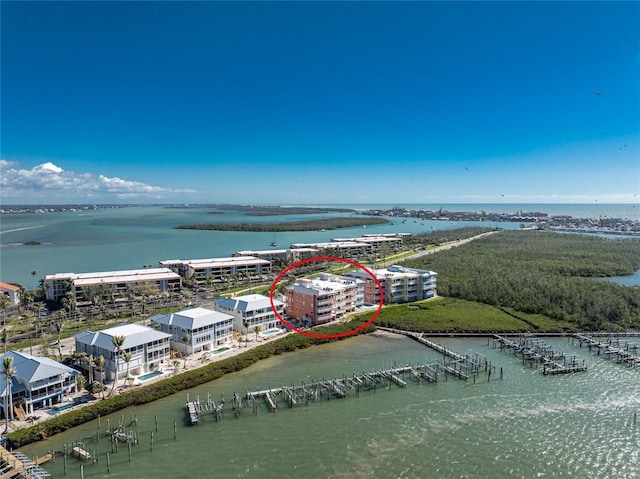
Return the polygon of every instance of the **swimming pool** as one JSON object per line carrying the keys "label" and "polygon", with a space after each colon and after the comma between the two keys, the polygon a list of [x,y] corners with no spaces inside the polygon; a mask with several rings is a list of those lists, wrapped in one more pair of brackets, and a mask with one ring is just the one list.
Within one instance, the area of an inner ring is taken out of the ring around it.
{"label": "swimming pool", "polygon": [[49,411],[48,410],[48,414],[53,416],[58,414],[77,405],[75,402],[54,408]]}
{"label": "swimming pool", "polygon": [[217,349],[213,351],[212,352],[213,355],[221,354],[222,353],[231,349],[232,348],[227,347],[224,347]]}
{"label": "swimming pool", "polygon": [[282,331],[281,329],[277,328],[273,328],[268,330],[267,330],[260,333],[261,336],[268,336],[281,333]]}
{"label": "swimming pool", "polygon": [[48,411],[48,414],[53,416],[58,414],[64,411],[74,407],[87,401],[80,398],[75,398],[72,402],[53,408],[52,409]]}
{"label": "swimming pool", "polygon": [[159,371],[154,371],[149,373],[148,373],[138,377],[136,378],[140,381],[143,382],[164,374],[163,372]]}

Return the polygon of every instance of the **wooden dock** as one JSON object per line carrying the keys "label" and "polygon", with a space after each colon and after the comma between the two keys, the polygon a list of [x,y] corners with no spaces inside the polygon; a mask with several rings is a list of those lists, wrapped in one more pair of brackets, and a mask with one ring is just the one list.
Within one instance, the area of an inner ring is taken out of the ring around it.
{"label": "wooden dock", "polygon": [[187,397],[187,412],[190,421],[192,425],[197,424],[199,420],[199,411],[200,409],[199,400],[191,402]]}
{"label": "wooden dock", "polygon": [[24,454],[18,451],[11,452],[0,445],[0,478],[7,478],[40,479],[51,477],[51,475],[39,466],[52,459],[52,454],[47,454],[35,459],[30,458]]}
{"label": "wooden dock", "polygon": [[90,460],[92,456],[90,452],[86,450],[83,446],[79,445],[72,447],[72,455],[84,460]]}
{"label": "wooden dock", "polygon": [[[453,352],[456,360],[443,361],[426,364],[396,366],[342,377],[286,386],[248,391],[242,396],[234,393],[231,403],[234,416],[238,418],[247,408],[257,415],[261,404],[264,404],[269,412],[274,412],[284,405],[292,408],[297,405],[309,405],[312,401],[336,399],[343,399],[353,395],[360,396],[361,392],[391,389],[394,385],[401,388],[406,388],[410,382],[419,383],[423,381],[435,383],[442,378],[447,379],[450,375],[468,381],[472,374],[475,382],[478,372],[477,368],[472,372],[466,357]],[[192,401],[187,396],[187,414],[192,424],[197,424],[199,417],[206,413],[211,413],[217,421],[222,420],[225,402],[223,397],[217,404],[208,393],[206,400],[201,401],[199,395]],[[490,381],[491,368],[487,367],[486,373]]]}
{"label": "wooden dock", "polygon": [[499,346],[502,351],[507,350],[511,352],[515,355],[520,355],[523,362],[531,365],[540,364],[543,366],[542,371],[544,375],[564,374],[577,372],[586,371],[587,367],[584,361],[578,362],[575,357],[567,358],[563,352],[554,349],[539,339],[528,335],[521,335],[516,342],[503,336],[496,334],[493,335],[494,343],[494,347]]}
{"label": "wooden dock", "polygon": [[[482,355],[477,353],[473,356],[468,354],[464,355],[457,352],[445,346],[430,340],[425,337],[424,333],[418,333],[399,329],[383,327],[378,327],[378,329],[389,332],[406,336],[442,354],[444,358],[452,360],[449,364],[450,369],[449,373],[456,375],[461,374],[464,379],[468,379],[471,376],[475,376],[483,371],[489,373],[494,368],[488,360]],[[457,369],[454,373],[453,369]]]}
{"label": "wooden dock", "polygon": [[581,333],[576,333],[571,336],[579,341],[580,347],[584,344],[588,345],[589,351],[596,350],[598,355],[603,355],[608,358],[615,359],[616,362],[625,364],[632,367],[640,366],[640,357],[639,353],[640,347],[637,343],[630,343],[627,341],[622,341],[621,337],[608,335],[605,341],[600,341],[593,336]]}

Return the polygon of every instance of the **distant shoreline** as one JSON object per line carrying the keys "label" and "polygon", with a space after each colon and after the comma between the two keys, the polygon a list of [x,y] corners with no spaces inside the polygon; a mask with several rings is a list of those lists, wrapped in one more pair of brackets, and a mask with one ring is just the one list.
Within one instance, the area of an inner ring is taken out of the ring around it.
{"label": "distant shoreline", "polygon": [[550,216],[559,215],[569,215],[575,218],[596,219],[600,217],[634,219],[640,218],[640,204],[634,203],[479,203],[444,202],[422,203],[400,202],[322,203],[267,205],[234,205],[222,203],[168,203],[126,204],[36,204],[32,205],[22,204],[5,204],[0,207],[0,214],[35,214],[79,212],[107,209],[155,207],[169,209],[206,209],[246,211],[250,207],[256,212],[277,208],[272,214],[276,216],[278,210],[289,215],[297,208],[308,209],[308,214],[313,214],[315,210],[326,210],[330,212],[354,211],[360,214],[368,210],[377,210],[381,211],[397,209],[437,211],[441,209],[446,212],[471,214],[485,212],[493,212],[490,214],[516,214],[520,211],[546,211]]}
{"label": "distant shoreline", "polygon": [[226,223],[194,224],[189,224],[176,226],[175,229],[207,230],[216,231],[255,232],[278,232],[331,230],[356,227],[365,227],[370,225],[383,224],[388,223],[388,219],[371,217],[349,217],[347,218],[330,218],[291,222],[269,223],[250,223],[230,224]]}

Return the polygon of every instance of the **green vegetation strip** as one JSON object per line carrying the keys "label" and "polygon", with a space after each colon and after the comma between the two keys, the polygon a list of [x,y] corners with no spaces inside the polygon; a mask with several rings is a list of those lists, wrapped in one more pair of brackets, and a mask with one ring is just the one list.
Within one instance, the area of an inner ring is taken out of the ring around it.
{"label": "green vegetation strip", "polygon": [[[484,304],[452,298],[439,298],[419,302],[385,306],[376,320],[375,325],[401,329],[417,332],[475,333],[498,332],[562,332],[568,330],[575,330],[575,323],[557,321],[542,315],[528,314],[511,310],[499,308]],[[366,314],[356,316],[356,320],[365,320]]]}
{"label": "green vegetation strip", "polygon": [[574,322],[579,329],[594,330],[623,330],[640,327],[640,288],[624,286],[602,279],[603,277],[629,275],[640,269],[640,240],[629,238],[616,240],[577,234],[565,234],[530,231],[501,231],[492,235],[440,253],[406,261],[406,266],[432,270],[438,272],[438,294],[486,304],[507,310],[514,310],[533,315],[542,315],[559,322]]}
{"label": "green vegetation strip", "polygon": [[[311,338],[300,334],[292,334],[279,339],[263,344],[238,355],[189,371],[182,373],[146,386],[138,387],[78,409],[59,414],[41,423],[10,433],[7,437],[10,447],[17,448],[36,442],[74,427],[134,405],[142,405],[203,384],[221,377],[225,374],[239,371],[263,359],[276,355],[338,340],[338,339]],[[331,335],[353,330],[356,326],[352,323],[326,326],[314,329],[314,332],[325,335]],[[375,331],[375,327],[371,325],[355,334],[365,334]]]}
{"label": "green vegetation strip", "polygon": [[272,223],[245,223],[233,224],[227,223],[189,224],[177,226],[176,229],[211,230],[222,231],[263,232],[310,231],[323,229],[330,230],[387,223],[389,221],[383,218],[365,217],[347,217],[345,218],[329,218],[290,222]]}

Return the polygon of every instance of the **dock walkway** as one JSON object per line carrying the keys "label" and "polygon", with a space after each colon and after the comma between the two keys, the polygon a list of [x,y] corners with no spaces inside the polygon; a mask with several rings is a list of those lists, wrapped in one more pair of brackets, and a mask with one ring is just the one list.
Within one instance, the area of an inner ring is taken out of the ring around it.
{"label": "dock walkway", "polygon": [[604,354],[608,358],[615,358],[616,362],[626,364],[631,367],[640,366],[640,357],[639,352],[640,346],[636,343],[630,343],[627,341],[621,341],[620,337],[614,337],[608,336],[606,341],[601,341],[590,335],[578,333],[571,335],[580,342],[580,348],[584,342],[590,350],[595,349],[598,355]]}
{"label": "dock walkway", "polygon": [[[244,410],[251,409],[257,415],[261,404],[265,404],[269,412],[276,412],[283,404],[291,408],[301,404],[307,406],[313,401],[321,400],[342,399],[355,395],[359,397],[361,392],[391,389],[394,385],[400,388],[406,388],[410,382],[419,383],[425,381],[429,383],[437,383],[439,379],[446,379],[451,376],[467,381],[473,376],[474,383],[482,369],[486,373],[489,382],[493,368],[483,356],[477,354],[475,358],[463,355],[425,339],[432,347],[445,355],[445,359],[431,363],[417,364],[409,364],[364,372],[360,374],[344,375],[340,378],[316,380],[298,385],[292,385],[248,391],[243,395],[234,394],[231,403],[234,416],[238,418]],[[217,404],[208,393],[206,401],[197,396],[192,400],[187,396],[187,417],[191,424],[197,424],[204,413],[212,413],[216,421],[222,420],[225,402],[223,396]]]}
{"label": "dock walkway", "polygon": [[399,329],[383,327],[378,327],[380,330],[403,335],[408,337],[442,354],[444,358],[452,360],[448,362],[443,362],[443,366],[448,369],[449,374],[460,375],[465,379],[474,376],[483,371],[488,372],[495,369],[487,359],[487,358],[477,353],[474,356],[461,354],[445,346],[430,340],[425,337],[424,333],[420,333]]}
{"label": "dock walkway", "polygon": [[44,479],[52,476],[39,465],[52,459],[51,454],[47,454],[38,458],[33,460],[19,451],[11,452],[0,445],[0,478],[5,479],[13,478],[34,479]]}
{"label": "dock walkway", "polygon": [[[580,363],[573,357],[567,358],[563,352],[554,349],[539,339],[526,335],[521,335],[517,342],[497,334],[493,334],[494,347],[499,346],[501,350],[506,350],[510,351],[515,355],[521,355],[523,363],[533,365],[538,363],[543,365],[542,371],[544,375],[564,374],[585,371],[588,369],[584,361]],[[562,363],[558,361],[562,359]]]}

